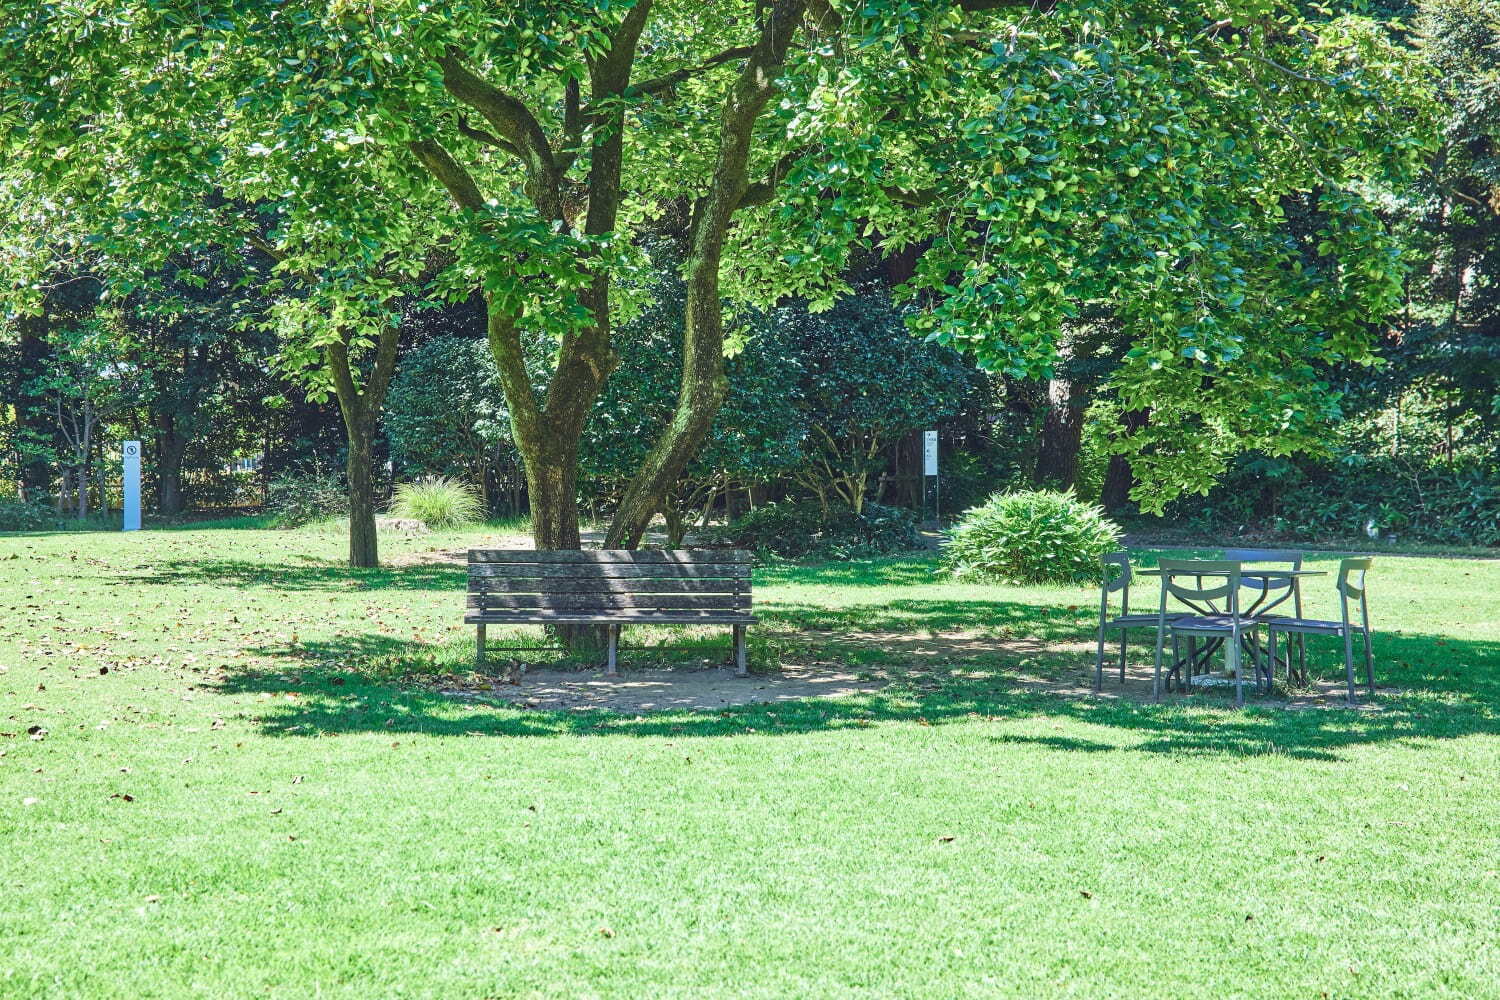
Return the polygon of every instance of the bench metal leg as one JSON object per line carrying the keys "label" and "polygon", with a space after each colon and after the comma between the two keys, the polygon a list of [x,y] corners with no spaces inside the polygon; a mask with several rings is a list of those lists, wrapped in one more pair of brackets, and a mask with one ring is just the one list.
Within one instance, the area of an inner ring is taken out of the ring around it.
{"label": "bench metal leg", "polygon": [[1373,677],[1373,661],[1370,643],[1370,631],[1366,629],[1362,631],[1365,662],[1367,689],[1371,696],[1375,696],[1375,687]]}
{"label": "bench metal leg", "polygon": [[611,676],[617,676],[617,660],[619,631],[620,625],[609,625],[607,629],[607,654],[606,675]]}
{"label": "bench metal leg", "polygon": [[736,676],[748,676],[748,669],[745,639],[746,625],[733,625],[733,631],[735,651]]}
{"label": "bench metal leg", "polygon": [[477,629],[476,670],[482,670],[485,664],[486,628],[485,624],[478,624]]}

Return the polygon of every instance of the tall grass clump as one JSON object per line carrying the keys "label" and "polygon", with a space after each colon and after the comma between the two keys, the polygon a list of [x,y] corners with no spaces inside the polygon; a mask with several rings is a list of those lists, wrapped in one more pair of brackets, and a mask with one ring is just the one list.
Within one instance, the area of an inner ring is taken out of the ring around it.
{"label": "tall grass clump", "polygon": [[1100,574],[1099,557],[1118,548],[1121,532],[1100,507],[1080,502],[1071,492],[1025,491],[996,494],[984,503],[965,512],[952,531],[944,551],[944,561],[957,578],[1024,584],[1071,584],[1096,581]]}
{"label": "tall grass clump", "polygon": [[431,529],[455,528],[470,524],[479,519],[484,510],[482,501],[471,487],[457,480],[445,477],[429,477],[415,482],[398,485],[394,491],[391,513],[398,517],[419,520]]}

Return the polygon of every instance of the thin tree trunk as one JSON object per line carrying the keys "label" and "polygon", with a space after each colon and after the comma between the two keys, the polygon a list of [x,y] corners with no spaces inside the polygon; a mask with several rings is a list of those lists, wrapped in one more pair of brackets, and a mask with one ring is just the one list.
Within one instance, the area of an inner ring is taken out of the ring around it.
{"label": "thin tree trunk", "polygon": [[371,372],[362,389],[355,385],[346,343],[340,339],[327,347],[327,360],[346,431],[347,453],[346,471],[349,503],[349,563],[354,569],[379,566],[372,459],[372,445],[381,409],[395,367],[399,329],[391,324],[381,331]]}

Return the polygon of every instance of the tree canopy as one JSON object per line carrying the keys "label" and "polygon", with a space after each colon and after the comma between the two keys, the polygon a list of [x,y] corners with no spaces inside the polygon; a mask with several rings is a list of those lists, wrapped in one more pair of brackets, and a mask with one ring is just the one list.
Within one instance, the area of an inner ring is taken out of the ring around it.
{"label": "tree canopy", "polygon": [[[916,306],[913,329],[1001,371],[1037,377],[1059,363],[1057,334],[1069,317],[1104,304],[1129,340],[1113,389],[1128,408],[1149,403],[1158,418],[1121,436],[1147,506],[1209,485],[1234,450],[1286,451],[1314,444],[1338,397],[1317,375],[1318,362],[1368,359],[1378,320],[1400,300],[1402,263],[1381,208],[1387,192],[1421,166],[1430,125],[1427,75],[1375,21],[1278,2],[1025,3],[1000,0],[544,0],[515,4],[398,0],[380,5],[249,0],[3,0],[5,199],[26,202],[27,218],[68,218],[67,230],[114,257],[149,260],[197,244],[264,253],[299,291],[279,315],[331,353],[386,344],[403,295],[456,301],[483,292],[487,334],[528,478],[538,545],[576,546],[579,443],[594,403],[617,365],[616,326],[643,307],[644,238],[669,231],[686,246],[678,399],[627,489],[607,540],[633,545],[701,444],[725,395],[725,303],[768,305],[792,295],[826,306],[842,294],[851,253],[918,253],[903,292]],[[522,342],[537,333],[555,345],[545,381],[528,372]],[[390,378],[383,345],[371,382]]]}

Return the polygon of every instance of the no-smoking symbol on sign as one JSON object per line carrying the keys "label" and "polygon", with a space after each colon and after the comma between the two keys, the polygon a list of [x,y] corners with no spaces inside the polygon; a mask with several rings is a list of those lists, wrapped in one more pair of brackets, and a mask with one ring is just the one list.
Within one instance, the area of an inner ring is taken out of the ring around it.
{"label": "no-smoking symbol on sign", "polygon": [[138,442],[131,441],[124,444],[124,457],[130,458],[139,457],[140,450],[140,446]]}

